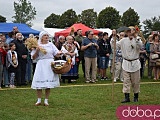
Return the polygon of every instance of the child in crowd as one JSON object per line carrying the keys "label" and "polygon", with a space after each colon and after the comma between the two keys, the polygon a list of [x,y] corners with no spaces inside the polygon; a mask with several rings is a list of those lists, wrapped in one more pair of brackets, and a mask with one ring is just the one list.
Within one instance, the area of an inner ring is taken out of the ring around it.
{"label": "child in crowd", "polygon": [[16,47],[14,43],[10,43],[9,45],[10,49],[7,53],[7,66],[5,67],[8,67],[9,76],[10,80],[10,88],[15,88],[16,86],[14,84],[15,75],[17,68],[18,65],[17,52],[15,51]]}

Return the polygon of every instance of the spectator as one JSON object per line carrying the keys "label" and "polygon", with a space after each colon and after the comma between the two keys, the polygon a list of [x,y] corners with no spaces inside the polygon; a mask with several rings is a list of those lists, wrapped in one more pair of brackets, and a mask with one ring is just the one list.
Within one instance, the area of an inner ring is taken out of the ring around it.
{"label": "spectator", "polygon": [[[99,53],[100,49],[98,49],[97,52],[97,77],[100,78],[101,77],[100,72],[100,51]],[[102,39],[103,41],[103,32],[99,32],[98,34],[98,38],[97,43],[99,46],[99,43]],[[107,37],[107,39],[108,39],[108,38]]]}
{"label": "spectator", "polygon": [[18,61],[17,54],[15,50],[16,47],[14,43],[10,43],[9,45],[10,49],[7,53],[7,66],[6,67],[8,68],[9,74],[10,78],[9,76],[10,80],[10,88],[15,88],[16,87],[14,83],[16,71],[17,71]]}
{"label": "spectator", "polygon": [[12,32],[16,35],[18,33],[19,33],[18,27],[16,26],[14,26]]}
{"label": "spectator", "polygon": [[16,45],[16,47],[15,51],[17,52],[18,60],[18,64],[16,76],[16,81],[18,86],[24,85],[28,85],[26,83],[25,77],[26,71],[27,57],[28,51],[26,47],[23,42],[23,37],[21,33],[17,33],[16,36],[16,40],[11,41]]}
{"label": "spectator", "polygon": [[0,37],[0,88],[1,90],[1,86],[3,77],[2,78],[3,70],[3,66],[5,62],[5,57],[7,53],[4,49],[4,41],[3,43]]}
{"label": "spectator", "polygon": [[117,43],[119,40],[119,35],[118,37],[117,32],[114,28],[112,31],[112,33],[109,38],[110,43],[112,51],[110,55],[110,60],[109,64],[110,68],[110,72],[112,75],[113,70],[112,65],[113,55],[114,47],[113,43],[115,42],[113,42],[115,38]]}
{"label": "spectator", "polygon": [[[5,61],[4,62],[3,69],[3,73],[4,83],[5,87],[9,87],[9,83],[10,85],[9,80],[8,70],[6,64],[6,60],[7,54],[4,56]],[[9,45],[6,43],[4,43],[4,49],[6,52],[7,53],[8,52],[9,48]]]}
{"label": "spectator", "polygon": [[106,70],[108,67],[109,61],[109,57],[111,53],[111,48],[110,43],[108,39],[108,34],[109,33],[105,32],[103,34],[103,39],[100,40],[98,44],[99,46],[99,64],[98,62],[99,65],[101,77],[101,80],[107,80],[108,77],[106,75]]}
{"label": "spectator", "polygon": [[[61,50],[62,47],[65,42],[65,37],[63,36],[59,36],[59,38],[57,42],[56,41],[55,45],[59,51],[60,50]],[[61,56],[63,57],[57,57],[59,58],[55,57],[55,60],[61,60],[61,59],[65,60],[66,59],[65,56]]]}
{"label": "spectator", "polygon": [[16,38],[14,33],[13,32],[9,32],[8,35],[9,36],[6,41],[6,42],[8,45]]}
{"label": "spectator", "polygon": [[79,53],[78,59],[79,57],[79,62],[77,62],[78,66],[78,71],[79,69],[79,65],[81,61],[82,63],[82,68],[84,78],[85,76],[85,64],[84,55],[84,51],[81,50],[82,42],[84,38],[82,35],[82,31],[83,33],[82,29],[78,29],[77,31],[77,35],[75,37],[75,41],[77,41],[80,46],[80,49],[78,49],[78,55]]}
{"label": "spectator", "polygon": [[[93,40],[93,35],[94,35],[93,31],[90,30],[86,32],[86,38],[82,41],[82,45],[81,50],[85,51],[84,52],[85,66],[85,73],[86,83],[93,82],[91,83],[95,83],[96,78],[97,62],[97,49],[99,49],[99,45],[98,47],[97,42],[94,38]],[[90,76],[90,69],[92,66],[92,73],[91,71],[92,76]]]}
{"label": "spectator", "polygon": [[153,43],[153,39],[152,41],[153,35],[149,35],[148,40],[146,44],[146,50],[147,54],[148,66],[148,78],[152,78],[152,69],[153,69],[150,65],[150,44]]}
{"label": "spectator", "polygon": [[63,46],[62,47],[61,51],[65,54],[66,58],[66,60],[69,59],[71,59],[72,63],[71,62],[72,66],[71,69],[68,73],[64,74],[61,75],[61,78],[64,83],[65,83],[65,79],[68,79],[68,83],[69,83],[73,82],[70,80],[75,79],[79,78],[78,77],[78,72],[76,63],[75,59],[77,55],[78,57],[78,52],[76,47],[74,43],[73,43],[74,41],[72,36],[67,36],[66,39],[67,40]]}
{"label": "spectator", "polygon": [[1,41],[4,43],[6,42],[6,39],[5,34],[0,34]]}
{"label": "spectator", "polygon": [[160,51],[159,47],[160,49],[159,38],[158,34],[154,34],[152,40],[153,38],[153,43],[150,44],[150,59],[151,65],[150,63],[151,67],[153,67],[154,76],[154,80],[158,80],[159,78],[159,70],[160,70],[159,66],[156,66],[156,63],[157,59],[152,59],[151,55],[152,56],[154,54],[159,54],[160,56]]}
{"label": "spectator", "polygon": [[[122,53],[120,48],[116,48],[115,62],[115,71],[114,82],[116,82],[119,77],[122,82],[123,80],[123,75],[122,64],[123,58],[122,57]],[[125,33],[124,32],[120,32],[120,38],[119,36],[120,39],[119,40],[123,39],[125,35]]]}

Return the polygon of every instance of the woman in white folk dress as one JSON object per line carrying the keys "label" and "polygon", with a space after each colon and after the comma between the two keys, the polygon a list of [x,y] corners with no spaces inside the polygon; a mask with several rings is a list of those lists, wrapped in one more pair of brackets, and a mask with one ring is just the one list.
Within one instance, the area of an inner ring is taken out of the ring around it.
{"label": "woman in white folk dress", "polygon": [[[60,86],[59,80],[59,76],[52,71],[51,66],[51,62],[53,62],[54,55],[55,56],[57,56],[61,54],[62,52],[59,51],[53,43],[49,42],[49,36],[47,32],[43,31],[39,33],[39,39],[38,41],[39,47],[35,48],[37,49],[32,50],[31,55],[33,59],[38,59],[38,60],[35,71],[33,78],[32,84],[31,87],[32,89],[36,89],[37,91],[37,95],[38,99],[36,103],[35,102],[35,106],[37,106],[41,105],[42,89],[45,89],[45,96],[44,105],[46,106],[50,105],[48,103],[48,98],[50,94],[50,88],[54,88]],[[40,51],[40,47],[44,48],[47,52],[48,53],[44,54]]]}

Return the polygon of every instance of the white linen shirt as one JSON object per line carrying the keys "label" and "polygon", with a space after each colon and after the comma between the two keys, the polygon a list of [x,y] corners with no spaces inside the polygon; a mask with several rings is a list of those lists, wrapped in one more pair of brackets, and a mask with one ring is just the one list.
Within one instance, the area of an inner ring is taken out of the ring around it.
{"label": "white linen shirt", "polygon": [[[130,37],[126,37],[122,39],[116,43],[116,46],[120,48],[122,52],[123,62],[122,61],[122,66],[123,70],[127,71],[128,72],[135,72],[141,68],[141,65],[139,59],[140,48],[141,48],[143,44],[142,43],[139,39],[139,41],[135,38],[134,37],[131,41],[129,38]],[[129,60],[134,60],[132,61],[127,61]]]}

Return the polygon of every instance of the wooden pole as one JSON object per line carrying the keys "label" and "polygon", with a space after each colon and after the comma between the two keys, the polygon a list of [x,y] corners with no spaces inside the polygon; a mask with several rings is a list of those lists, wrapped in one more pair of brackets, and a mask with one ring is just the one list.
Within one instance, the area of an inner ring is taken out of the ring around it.
{"label": "wooden pole", "polygon": [[116,49],[116,36],[114,36],[113,39],[114,40],[113,45],[113,53],[112,66],[112,102],[114,102],[114,84],[115,70],[115,63]]}

